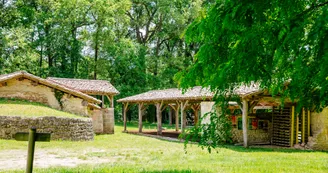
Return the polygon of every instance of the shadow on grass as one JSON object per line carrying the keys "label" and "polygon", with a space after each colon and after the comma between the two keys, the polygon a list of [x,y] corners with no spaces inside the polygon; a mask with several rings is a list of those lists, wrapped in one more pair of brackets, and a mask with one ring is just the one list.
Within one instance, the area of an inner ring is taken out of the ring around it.
{"label": "shadow on grass", "polygon": [[[217,148],[212,151],[216,153],[216,149],[227,149],[232,150],[238,152],[272,152],[291,153],[328,153],[328,151],[312,150],[304,150],[292,148],[282,147],[271,145],[252,145],[248,148],[244,148],[243,146],[239,146],[226,144],[224,145],[218,146]],[[136,133],[131,135],[138,135],[148,137],[155,138],[162,141],[172,142],[179,143],[183,143],[183,141],[177,140],[169,140],[164,137],[156,135],[147,135]],[[136,129],[138,128],[138,122],[129,122],[128,124],[127,122],[127,127],[133,128]],[[143,123],[144,127],[149,126],[154,127],[155,130],[157,126],[155,123]],[[187,145],[187,147],[186,151],[188,152],[188,145],[198,145],[198,143],[194,142],[192,142]],[[163,124],[164,129],[166,127],[174,129],[174,125],[172,126],[166,125],[168,124]],[[122,126],[123,128],[123,122],[115,122],[117,126]],[[204,146],[204,150],[207,150],[206,146],[205,148]]]}
{"label": "shadow on grass", "polygon": [[[267,145],[255,145],[251,146],[248,148],[244,148],[243,146],[227,145],[223,145],[219,146],[215,149],[227,149],[238,152],[272,152],[291,153],[328,153],[328,151],[309,150],[303,150],[299,149],[282,147]],[[214,152],[218,151],[214,149],[213,152]],[[204,149],[206,149],[205,147]],[[188,148],[187,149],[188,151]]]}

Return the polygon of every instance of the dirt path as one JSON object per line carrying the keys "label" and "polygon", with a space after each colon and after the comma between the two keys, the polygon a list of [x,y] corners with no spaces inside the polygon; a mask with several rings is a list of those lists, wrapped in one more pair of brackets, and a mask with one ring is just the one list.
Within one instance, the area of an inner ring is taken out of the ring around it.
{"label": "dirt path", "polygon": [[[58,166],[69,167],[74,167],[81,164],[93,164],[106,163],[115,161],[115,158],[107,159],[109,158],[102,158],[96,157],[84,156],[79,153],[79,155],[72,153],[68,153],[63,150],[52,150],[38,149],[35,154],[34,161],[34,167],[43,168]],[[0,171],[12,169],[25,169],[27,152],[26,150],[5,150],[0,152]],[[80,151],[85,153],[88,152],[96,152],[100,153],[105,151],[94,149],[88,149],[88,151]]]}

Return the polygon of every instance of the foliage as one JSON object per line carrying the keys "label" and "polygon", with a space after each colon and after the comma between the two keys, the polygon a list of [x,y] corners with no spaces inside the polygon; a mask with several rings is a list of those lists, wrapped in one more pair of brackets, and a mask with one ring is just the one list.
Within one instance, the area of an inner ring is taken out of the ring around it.
{"label": "foliage", "polygon": [[211,111],[213,112],[208,112],[208,113],[201,117],[197,125],[188,130],[187,130],[185,134],[182,134],[179,136],[185,139],[184,143],[186,152],[187,146],[189,142],[198,142],[198,144],[202,149],[207,148],[208,152],[211,153],[212,149],[216,148],[221,145],[229,143],[232,143],[231,138],[232,140],[232,136],[231,132],[232,128],[231,122],[225,114],[221,112],[218,112],[214,110]]}
{"label": "foliage", "polygon": [[[261,1],[216,0],[212,3],[208,3],[198,17],[187,29],[184,35],[187,42],[200,44],[200,48],[194,58],[194,63],[186,70],[176,75],[180,85],[184,88],[200,85],[209,88],[216,93],[217,98],[231,97],[233,90],[239,86],[254,83],[260,83],[262,89],[267,89],[272,96],[280,96],[282,105],[285,98],[290,98],[293,102],[297,102],[297,112],[303,107],[320,110],[328,105],[328,72],[327,68],[328,62],[328,34],[327,19],[328,13],[328,2],[322,1],[298,1],[294,0],[280,1],[265,0]],[[230,98],[219,100],[220,104],[226,104]],[[205,141],[212,140],[212,136],[203,136]],[[209,147],[216,147],[210,144],[204,144]],[[213,126],[217,122],[210,122]],[[234,101],[239,101],[234,97]]]}
{"label": "foliage", "polygon": [[302,107],[313,108],[313,104],[317,110],[327,106],[328,82],[328,69],[327,37],[328,29],[327,25],[328,19],[328,2],[322,1],[298,1],[294,0],[282,1],[273,1],[269,0],[259,1],[242,1],[232,0],[224,1],[218,0],[214,3],[209,4],[205,10],[186,30],[185,39],[189,42],[195,42],[201,45],[194,59],[194,64],[185,71],[177,76],[182,87],[190,87],[196,85],[208,86],[219,95],[221,95],[242,84],[248,84],[252,82],[259,82],[263,88],[267,88],[273,96],[280,95],[284,98],[289,97],[294,101],[298,101],[298,111]]}
{"label": "foliage", "polygon": [[62,99],[65,93],[59,90],[55,89],[54,90],[54,95],[59,104],[62,110],[63,106],[63,104],[61,99]]}
{"label": "foliage", "polygon": [[[187,1],[183,0],[172,1],[162,0],[50,0],[36,0],[32,1],[18,0],[2,0],[0,4],[0,74],[13,72],[19,70],[25,70],[31,73],[45,78],[49,76],[58,77],[109,80],[122,93],[116,99],[132,95],[152,89],[176,87],[173,77],[175,73],[184,69],[191,64],[193,55],[198,46],[187,44],[180,36],[186,28],[193,20],[198,12],[202,7],[202,0]],[[117,106],[116,115],[120,114],[121,107]]]}

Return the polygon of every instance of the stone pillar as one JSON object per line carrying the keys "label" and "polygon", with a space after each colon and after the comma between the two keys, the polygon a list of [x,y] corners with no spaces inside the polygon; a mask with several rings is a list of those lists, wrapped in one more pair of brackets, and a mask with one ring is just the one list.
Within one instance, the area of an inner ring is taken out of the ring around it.
{"label": "stone pillar", "polygon": [[204,124],[210,124],[210,116],[208,116],[204,118],[204,117],[207,113],[211,112],[215,103],[216,102],[201,102],[201,107],[200,105],[201,109],[200,107],[201,112],[202,122],[199,123]]}
{"label": "stone pillar", "polygon": [[93,109],[92,116],[92,120],[94,133],[99,134],[103,133],[103,118],[102,111],[100,110],[95,109],[94,111]]}
{"label": "stone pillar", "polygon": [[114,134],[114,127],[115,123],[114,118],[114,108],[104,108],[103,110],[102,108],[103,124],[103,133],[106,134]]}

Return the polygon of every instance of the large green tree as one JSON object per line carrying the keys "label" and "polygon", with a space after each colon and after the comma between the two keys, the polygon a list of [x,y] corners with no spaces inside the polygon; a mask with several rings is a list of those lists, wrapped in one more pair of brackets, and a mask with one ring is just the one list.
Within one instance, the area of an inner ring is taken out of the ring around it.
{"label": "large green tree", "polygon": [[219,95],[223,95],[228,91],[242,84],[248,84],[252,82],[259,82],[263,88],[268,88],[272,95],[280,94],[298,101],[298,108],[304,107],[320,109],[328,105],[328,24],[328,2],[321,0],[313,1],[281,0],[263,0],[259,1],[249,0],[244,1],[234,0],[217,0],[216,2],[210,3],[194,22],[187,29],[185,39],[190,43],[194,42],[200,44],[200,48],[194,59],[194,64],[184,72],[177,75],[182,87],[186,88],[196,85],[201,85],[205,87],[209,87]]}

